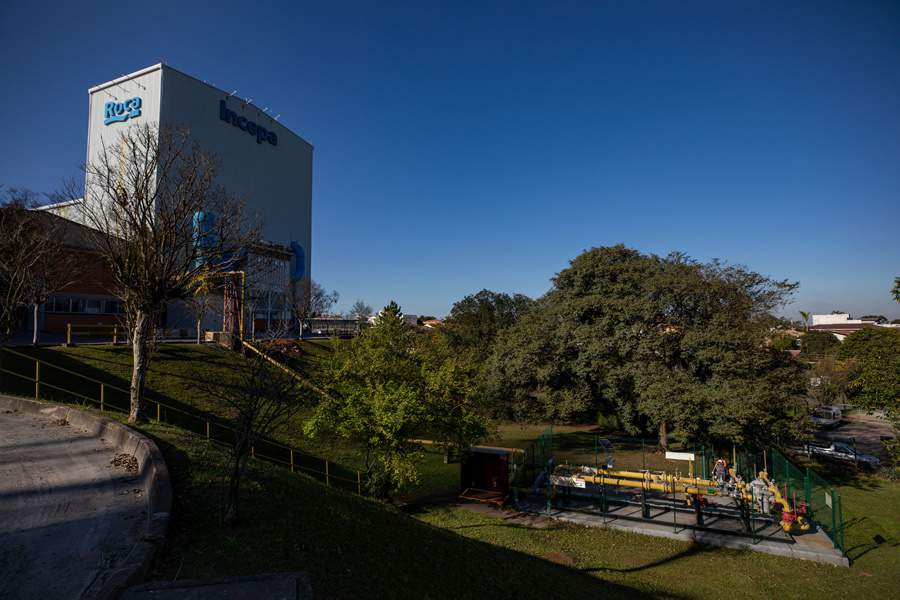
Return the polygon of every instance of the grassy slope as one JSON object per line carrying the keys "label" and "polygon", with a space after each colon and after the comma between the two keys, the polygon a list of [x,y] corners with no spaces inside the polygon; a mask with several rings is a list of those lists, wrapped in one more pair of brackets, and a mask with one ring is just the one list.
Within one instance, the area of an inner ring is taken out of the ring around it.
{"label": "grassy slope", "polygon": [[[160,346],[153,356],[147,379],[147,397],[175,407],[194,408],[222,417],[227,415],[220,403],[204,394],[196,386],[197,380],[227,377],[231,366],[242,360],[239,355],[225,351],[215,346],[186,344],[167,344]],[[132,358],[130,349],[124,346],[97,345],[24,350],[47,362],[42,368],[42,380],[99,399],[99,388],[96,384],[53,369],[48,365],[58,365],[127,390],[130,381]],[[325,458],[354,470],[362,467],[360,452],[335,440],[311,440],[302,434],[303,421],[308,413],[302,412],[273,436],[281,441],[317,456]],[[409,500],[425,495],[444,494],[455,492],[458,481],[458,465],[444,465],[440,454],[426,452],[420,462],[420,484],[404,492],[403,498]],[[292,366],[300,372],[315,375],[317,363],[330,349],[330,342],[321,340],[303,342],[303,352],[292,357]],[[16,362],[6,355],[2,358],[17,371],[33,375],[33,366],[27,361],[21,360]],[[107,401],[117,401],[127,407],[127,395],[107,389]],[[29,393],[34,385],[19,381],[22,389],[7,389],[15,393]],[[197,431],[202,431],[202,423],[196,422]],[[55,391],[48,389],[45,394],[52,395]],[[155,416],[151,407],[150,416]]]}
{"label": "grassy slope", "polygon": [[243,497],[243,524],[233,530],[219,530],[215,517],[220,489],[223,453],[216,447],[174,428],[150,424],[143,429],[156,438],[166,456],[177,495],[169,546],[152,577],[164,579],[300,570],[311,573],[317,598],[458,598],[481,597],[481,592],[492,598],[553,597],[565,589],[571,598],[607,597],[614,598],[639,597],[633,590],[603,582],[586,574],[511,550],[462,537],[359,497],[325,487],[305,477],[289,473],[260,462],[252,462]]}
{"label": "grassy slope", "polygon": [[[738,552],[619,532],[556,524],[547,529],[533,529],[454,507],[426,507],[412,517],[258,462],[253,462],[243,504],[244,524],[231,532],[218,530],[215,517],[223,453],[200,439],[170,427],[151,425],[145,429],[159,441],[172,471],[177,500],[170,547],[154,576],[163,579],[225,574],[245,574],[289,570],[306,570],[313,576],[318,597],[465,598],[555,598],[638,597],[642,595],[693,598],[737,597],[836,598],[858,593],[878,598],[895,596],[900,588],[896,509],[900,485],[884,483],[878,494],[862,495],[872,503],[863,510],[889,511],[868,523],[893,538],[861,555],[850,570],[747,552]],[[869,540],[872,529],[848,529],[848,547],[857,548]]]}
{"label": "grassy slope", "polygon": [[[267,515],[264,522],[223,538],[213,525],[210,490],[217,476],[218,451],[209,452],[205,443],[170,428],[151,427],[169,445],[167,453],[178,476],[182,539],[176,538],[171,561],[184,562],[181,576],[221,573],[247,573],[294,568],[311,570],[332,595],[353,595],[359,588],[337,576],[329,562],[343,556],[375,578],[374,591],[389,585],[407,585],[411,596],[427,597],[418,578],[432,579],[438,576],[419,569],[405,575],[409,561],[435,565],[419,549],[437,544],[450,569],[472,569],[453,556],[466,550],[498,571],[495,583],[477,583],[499,591],[509,577],[529,579],[535,563],[516,554],[484,555],[496,551],[479,545],[456,547],[444,533],[414,525],[403,515],[390,514],[368,501],[350,498],[306,480],[259,464],[254,467],[254,482],[248,491],[248,505]],[[824,475],[837,483],[843,496],[847,522],[846,545],[854,565],[850,571],[765,556],[695,548],[677,542],[567,526],[554,527],[550,532],[516,527],[459,509],[428,509],[416,516],[421,520],[450,529],[463,536],[539,556],[555,552],[554,558],[573,565],[582,571],[646,591],[675,590],[686,597],[711,597],[757,588],[788,597],[803,597],[814,592],[831,598],[862,590],[887,597],[900,593],[900,484],[850,473],[831,472]],[[236,356],[206,347],[164,346],[155,358],[148,384],[151,396],[175,403],[188,399],[193,405],[216,412],[216,407],[199,398],[190,381],[199,370],[224,370]],[[126,348],[79,347],[40,351],[45,359],[91,372],[105,380],[116,378],[127,388],[131,357]],[[430,454],[421,468],[424,491],[449,490],[459,467],[441,464],[438,457]],[[545,427],[501,426],[496,444],[523,446]],[[314,445],[298,436],[297,441],[322,454],[352,460],[352,450]],[[590,592],[595,582],[581,578],[554,583]],[[255,558],[229,556],[230,548],[247,548]],[[473,589],[476,584],[461,588],[437,578],[443,590]],[[159,574],[172,577],[179,566],[170,563]],[[410,549],[384,549],[395,542],[414,546]],[[551,579],[570,573],[555,566]],[[441,541],[418,540],[427,531]],[[390,565],[377,562],[380,555],[388,556]],[[522,589],[540,590],[531,582]],[[493,574],[483,573],[479,576],[495,580]],[[727,583],[723,588],[716,582],[718,577]]]}

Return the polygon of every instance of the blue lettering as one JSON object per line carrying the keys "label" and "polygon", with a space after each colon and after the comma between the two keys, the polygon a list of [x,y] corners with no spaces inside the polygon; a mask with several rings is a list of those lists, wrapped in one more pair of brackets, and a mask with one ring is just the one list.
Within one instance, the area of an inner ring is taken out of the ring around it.
{"label": "blue lettering", "polygon": [[136,97],[121,102],[109,101],[104,104],[104,125],[108,125],[115,122],[122,122],[134,117],[141,116],[142,101],[140,97]]}

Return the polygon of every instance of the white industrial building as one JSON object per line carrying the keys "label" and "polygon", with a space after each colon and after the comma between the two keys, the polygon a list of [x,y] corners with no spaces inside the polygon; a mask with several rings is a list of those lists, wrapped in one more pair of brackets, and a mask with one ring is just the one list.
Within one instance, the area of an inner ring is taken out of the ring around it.
{"label": "white industrial building", "polygon": [[[310,277],[313,146],[287,128],[265,110],[242,98],[163,64],[158,64],[90,88],[86,161],[90,164],[98,157],[103,146],[112,146],[123,129],[133,124],[147,124],[186,129],[202,150],[215,155],[219,163],[217,181],[230,195],[243,199],[249,216],[258,218],[262,224],[262,236],[269,250],[264,253],[268,269],[263,281],[256,281],[257,287],[266,289],[267,299],[251,306],[257,319],[269,320],[283,313],[282,302],[273,299],[286,288],[288,281]],[[79,217],[81,200],[51,205],[47,209],[68,219],[84,223]],[[165,321],[169,328],[185,327],[186,314],[177,307],[170,307]],[[77,290],[69,290],[68,296],[78,296]]]}

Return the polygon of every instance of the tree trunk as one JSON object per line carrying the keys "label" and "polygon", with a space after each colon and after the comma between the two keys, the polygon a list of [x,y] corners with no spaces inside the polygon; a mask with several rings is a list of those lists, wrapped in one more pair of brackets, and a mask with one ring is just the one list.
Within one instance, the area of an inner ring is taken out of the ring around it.
{"label": "tree trunk", "polygon": [[201,329],[202,319],[197,319],[196,326],[196,342],[199,346],[201,343]]}
{"label": "tree trunk", "polygon": [[33,305],[33,336],[32,345],[37,346],[39,342],[39,304],[35,303]]}
{"label": "tree trunk", "polygon": [[240,487],[240,483],[243,472],[243,466],[246,460],[248,454],[247,445],[239,442],[234,449],[226,494],[224,510],[222,516],[223,525],[230,527],[236,523],[238,518],[238,508]]}
{"label": "tree trunk", "polygon": [[667,423],[663,421],[659,423],[658,436],[658,440],[659,450],[662,452],[668,451],[668,441],[667,437],[668,433],[667,428]]}
{"label": "tree trunk", "polygon": [[133,365],[130,389],[130,405],[129,422],[133,423],[147,420],[144,414],[144,397],[146,376],[149,364],[149,346],[148,342],[149,332],[152,325],[150,316],[142,310],[138,310],[135,315],[133,326],[132,339]]}

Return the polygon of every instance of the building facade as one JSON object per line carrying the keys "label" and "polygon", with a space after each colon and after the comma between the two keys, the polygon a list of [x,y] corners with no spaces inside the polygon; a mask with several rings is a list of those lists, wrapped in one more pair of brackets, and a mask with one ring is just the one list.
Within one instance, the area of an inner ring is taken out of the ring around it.
{"label": "building facade", "polygon": [[[166,65],[157,64],[89,89],[86,163],[93,164],[104,150],[115,144],[124,128],[134,125],[149,125],[186,130],[202,150],[215,156],[218,162],[217,181],[229,194],[243,200],[248,216],[261,222],[265,248],[258,256],[247,259],[248,266],[265,264],[265,275],[248,273],[248,284],[257,284],[260,289],[246,318],[268,323],[284,314],[284,307],[275,290],[285,290],[289,282],[309,278],[311,273],[311,238],[313,146],[280,123],[265,110],[248,101]],[[44,329],[56,331],[69,315],[102,314],[120,309],[106,276],[96,274],[68,287],[58,301],[48,302],[43,311]],[[165,325],[171,328],[185,328],[191,320],[185,304],[174,304],[166,310]],[[83,200],[50,205],[44,209],[70,220],[86,224],[79,214]],[[215,329],[215,323],[211,321],[203,327]],[[90,299],[90,312],[82,303]]]}

